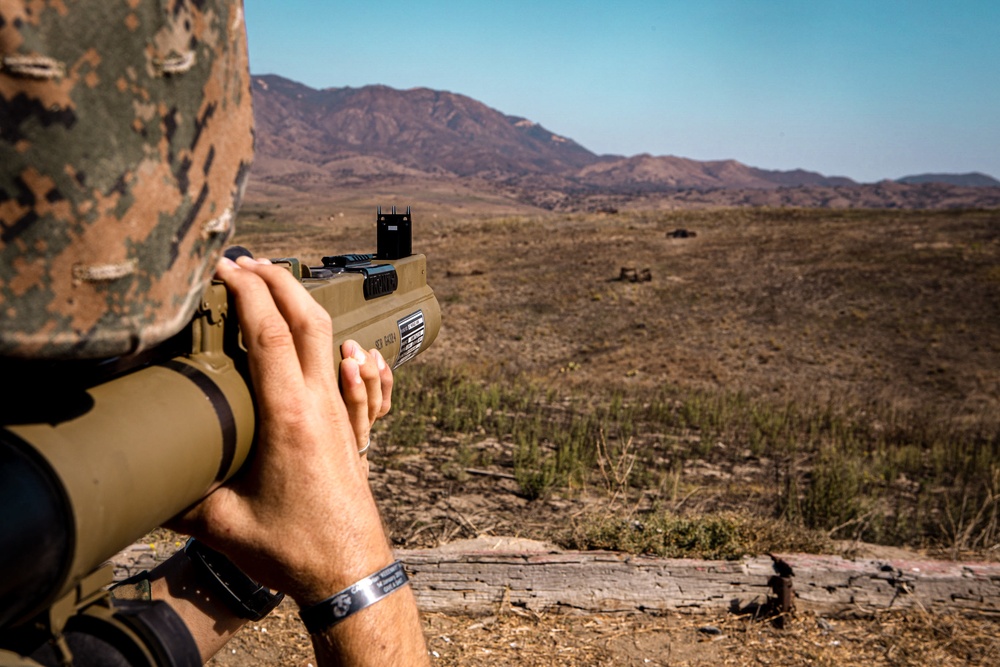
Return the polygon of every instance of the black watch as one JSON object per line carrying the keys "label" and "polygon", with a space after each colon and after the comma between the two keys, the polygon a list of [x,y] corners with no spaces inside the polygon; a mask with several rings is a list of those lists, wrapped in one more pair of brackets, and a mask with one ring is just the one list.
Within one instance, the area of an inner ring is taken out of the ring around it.
{"label": "black watch", "polygon": [[256,621],[265,617],[284,599],[284,592],[272,593],[269,588],[258,583],[245,574],[225,556],[191,537],[185,545],[184,550],[194,566],[212,586],[234,613],[243,618]]}

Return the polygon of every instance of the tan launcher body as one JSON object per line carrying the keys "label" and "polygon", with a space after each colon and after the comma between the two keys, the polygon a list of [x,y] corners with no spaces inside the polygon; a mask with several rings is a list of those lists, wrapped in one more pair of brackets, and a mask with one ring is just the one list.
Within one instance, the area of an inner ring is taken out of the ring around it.
{"label": "tan launcher body", "polygon": [[[245,375],[245,356],[224,285],[210,285],[188,333],[179,338],[188,350],[78,391],[69,404],[43,417],[4,408],[0,446],[0,628],[23,621],[49,607],[77,607],[93,589],[93,572],[108,558],[201,499],[234,474],[250,455],[255,425],[252,393]],[[338,368],[330,369],[330,382],[338,382],[341,342],[352,338],[367,349],[378,348],[391,366],[398,366],[431,345],[440,328],[440,307],[427,281],[424,255],[409,255],[398,259],[367,262],[375,276],[353,270],[332,274],[328,268],[307,269],[294,260],[282,260],[332,316]],[[35,397],[38,402],[52,401],[52,395]]]}

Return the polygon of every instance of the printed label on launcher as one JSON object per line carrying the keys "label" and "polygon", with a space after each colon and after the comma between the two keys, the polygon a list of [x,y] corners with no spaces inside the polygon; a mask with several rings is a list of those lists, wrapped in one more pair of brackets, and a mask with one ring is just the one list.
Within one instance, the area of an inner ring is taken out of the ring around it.
{"label": "printed label on launcher", "polygon": [[398,321],[398,328],[400,335],[400,351],[394,367],[398,367],[417,356],[424,338],[425,326],[424,315],[422,311],[417,311]]}

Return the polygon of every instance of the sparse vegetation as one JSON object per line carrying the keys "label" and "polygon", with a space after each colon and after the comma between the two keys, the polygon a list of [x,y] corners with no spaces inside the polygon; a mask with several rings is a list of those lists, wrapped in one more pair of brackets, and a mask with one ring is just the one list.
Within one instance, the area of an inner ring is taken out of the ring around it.
{"label": "sparse vegetation", "polygon": [[[762,520],[780,519],[788,529],[889,544],[994,554],[1000,549],[1000,428],[995,355],[1000,346],[1000,285],[992,277],[1000,257],[1000,217],[989,211],[895,212],[729,209],[720,211],[622,212],[616,215],[517,216],[463,223],[436,222],[428,231],[433,283],[443,306],[448,339],[414,367],[399,370],[395,411],[379,439],[387,452],[424,453],[437,442],[462,443],[455,451],[488,451],[493,468],[510,472],[523,499],[583,502],[589,521],[595,497],[630,519],[666,512],[684,516],[739,509]],[[640,285],[613,280],[622,266],[650,267],[654,280]],[[696,240],[667,238],[678,227],[698,231]],[[555,526],[531,534],[566,532],[554,516]],[[475,254],[463,250],[474,227]]]}
{"label": "sparse vegetation", "polygon": [[[393,412],[378,428],[371,452],[372,482],[396,547],[426,547],[477,535],[512,535],[558,541],[566,546],[692,557],[731,558],[743,553],[845,550],[830,537],[932,547],[935,555],[1000,558],[998,526],[1000,377],[1000,211],[837,211],[751,208],[671,212],[630,210],[631,202],[615,200],[616,214],[519,214],[513,205],[502,219],[445,189],[418,191],[393,185],[393,195],[338,192],[346,217],[330,224],[327,212],[295,205],[259,205],[260,223],[240,224],[240,241],[261,255],[311,257],[370,248],[373,203],[415,205],[414,249],[429,255],[429,277],[445,313],[442,337],[428,353],[397,372]],[[441,664],[631,664],[639,649],[678,664],[996,664],[996,621],[921,612],[878,612],[861,619],[816,619],[801,610],[784,630],[730,613],[713,617],[539,616],[501,602],[495,616],[484,619],[429,614],[424,627]],[[281,664],[309,660],[307,641],[293,613],[269,617],[267,634],[243,631],[238,655],[224,654],[215,664],[240,664],[281,636]],[[623,265],[651,271],[649,283],[615,281]],[[690,190],[676,198],[712,204],[712,195]],[[710,642],[696,628],[715,626],[726,636]],[[696,238],[667,238],[679,227],[697,232]],[[857,542],[850,549],[871,556],[871,548]]]}
{"label": "sparse vegetation", "polygon": [[757,554],[773,552],[798,552],[821,553],[828,552],[833,548],[829,538],[823,533],[805,530],[789,531],[787,526],[780,521],[738,512],[727,511],[706,514],[680,515],[667,511],[653,511],[636,518],[624,518],[613,514],[593,515],[579,523],[568,543],[575,549],[604,549],[673,558],[697,558],[715,560],[733,560],[748,554]]}
{"label": "sparse vegetation", "polygon": [[[414,448],[419,441],[443,435],[461,442],[489,439],[504,443],[522,496],[534,500],[558,489],[562,493],[600,492],[633,521],[648,522],[661,506],[678,503],[673,473],[698,463],[714,465],[720,473],[717,508],[741,507],[742,485],[773,483],[755,507],[759,519],[783,518],[791,525],[841,538],[848,537],[891,544],[944,547],[958,550],[990,548],[1000,540],[1000,426],[991,418],[957,424],[942,415],[903,412],[871,404],[863,406],[812,404],[790,398],[753,399],[745,394],[663,387],[655,393],[617,390],[605,396],[561,396],[519,377],[484,379],[427,365],[401,370],[396,403],[403,406],[379,435],[388,448]],[[608,534],[622,535],[621,549],[649,548],[646,542],[615,529],[597,541],[608,548]],[[699,542],[691,547],[698,554],[708,549]],[[747,468],[740,477],[732,471],[739,466]],[[413,424],[423,424],[424,432],[414,431]]]}

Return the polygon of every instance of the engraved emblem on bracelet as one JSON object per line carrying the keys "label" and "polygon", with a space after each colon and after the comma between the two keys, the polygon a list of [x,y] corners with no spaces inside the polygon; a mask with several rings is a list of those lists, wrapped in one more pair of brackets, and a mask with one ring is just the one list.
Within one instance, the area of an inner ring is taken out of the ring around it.
{"label": "engraved emblem on bracelet", "polygon": [[341,594],[334,599],[332,607],[333,607],[332,611],[334,616],[339,619],[348,614],[351,608],[353,600],[349,594]]}

